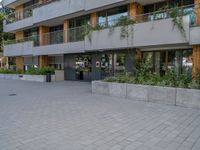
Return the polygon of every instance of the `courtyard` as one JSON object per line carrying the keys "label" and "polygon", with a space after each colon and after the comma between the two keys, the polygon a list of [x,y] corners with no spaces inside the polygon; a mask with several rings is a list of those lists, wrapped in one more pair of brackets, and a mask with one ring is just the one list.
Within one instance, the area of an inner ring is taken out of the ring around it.
{"label": "courtyard", "polygon": [[119,98],[97,95],[91,93],[91,84],[87,82],[75,82],[69,81],[53,83],[43,83],[29,82],[10,80],[0,80],[0,150],[200,150],[200,110],[159,104],[141,102]]}

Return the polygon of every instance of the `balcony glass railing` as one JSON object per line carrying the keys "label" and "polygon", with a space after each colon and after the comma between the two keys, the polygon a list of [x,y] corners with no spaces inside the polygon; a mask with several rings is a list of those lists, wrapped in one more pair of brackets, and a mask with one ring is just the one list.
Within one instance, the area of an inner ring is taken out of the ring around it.
{"label": "balcony glass railing", "polygon": [[52,2],[59,1],[57,0],[48,0],[44,1],[40,1],[40,2],[25,8],[22,10],[15,11],[7,15],[6,20],[6,24],[14,23],[14,22],[25,19],[26,18],[31,17],[33,12],[33,9],[40,7],[44,5],[46,5]]}
{"label": "balcony glass railing", "polygon": [[[155,12],[138,15],[134,17],[132,17],[122,16],[117,19],[106,21],[108,22],[104,22],[98,23],[96,27],[94,27],[98,29],[105,28],[119,26],[121,26],[129,24],[141,23],[153,21],[165,19],[171,18],[175,16],[184,16],[189,15],[190,19],[190,25],[192,26],[196,24],[195,16],[196,17],[197,17],[196,10],[200,10],[200,5],[189,5],[185,6],[179,7],[169,9],[161,10]],[[199,21],[200,19],[200,13],[199,15]]]}
{"label": "balcony glass railing", "polygon": [[[108,22],[98,24],[94,27],[91,27],[91,25],[87,25],[79,27],[71,28],[67,30],[64,30],[46,33],[42,35],[40,37],[36,35],[34,36],[27,37],[21,40],[17,40],[7,41],[4,42],[5,45],[10,44],[14,44],[22,42],[30,41],[34,41],[34,46],[40,46],[45,45],[58,44],[68,42],[72,42],[83,41],[85,36],[90,34],[90,30],[99,30],[110,27],[114,27],[132,24],[136,23],[140,23],[165,19],[172,18],[173,13],[172,15],[171,13],[175,10],[171,9],[167,9],[169,10],[163,10],[151,13],[138,15],[136,17],[132,18],[123,16],[115,20],[111,20]],[[200,9],[199,4],[198,6],[192,5],[177,8],[173,8],[176,9],[176,14],[178,11],[178,16],[190,15],[190,24],[191,26],[195,26],[200,25],[196,20],[198,20],[196,13],[195,13],[197,9]],[[199,19],[200,21],[200,16]]]}
{"label": "balcony glass railing", "polygon": [[69,42],[74,42],[83,41],[85,36],[85,34],[84,34],[86,30],[85,31],[86,27],[84,26],[80,26],[82,27],[71,28],[67,30],[54,31],[54,32],[45,33],[40,36],[36,35],[29,36],[19,40],[12,40],[4,41],[4,45],[15,44],[25,42],[32,41],[34,42],[34,46],[42,46],[46,45],[59,44]]}

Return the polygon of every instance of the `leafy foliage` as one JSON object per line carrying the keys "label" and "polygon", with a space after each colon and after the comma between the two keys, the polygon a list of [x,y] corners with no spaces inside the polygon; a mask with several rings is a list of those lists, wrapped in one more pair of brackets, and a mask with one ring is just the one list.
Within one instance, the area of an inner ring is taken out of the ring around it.
{"label": "leafy foliage", "polygon": [[12,10],[8,8],[4,7],[1,6],[0,11],[0,52],[3,51],[3,41],[6,40],[14,39],[15,37],[16,36],[12,33],[4,33],[3,30],[3,21],[7,18],[6,15],[12,12]]}
{"label": "leafy foliage", "polygon": [[46,75],[48,73],[55,74],[55,72],[54,68],[50,67],[43,67],[39,68],[29,67],[29,69],[27,71],[19,70],[16,71],[8,69],[0,69],[0,73],[3,74],[23,74],[38,75]]}
{"label": "leafy foliage", "polygon": [[200,71],[198,74],[195,79],[196,80],[192,80],[191,76],[187,74],[182,74],[178,76],[175,70],[170,70],[163,76],[158,75],[160,74],[153,73],[151,72],[151,68],[149,64],[148,63],[144,63],[142,62],[137,65],[135,73],[127,73],[127,72],[115,75],[115,76],[105,78],[104,81],[111,82],[125,83],[134,84],[140,84],[158,86],[179,87],[180,88],[191,88],[200,89]]}

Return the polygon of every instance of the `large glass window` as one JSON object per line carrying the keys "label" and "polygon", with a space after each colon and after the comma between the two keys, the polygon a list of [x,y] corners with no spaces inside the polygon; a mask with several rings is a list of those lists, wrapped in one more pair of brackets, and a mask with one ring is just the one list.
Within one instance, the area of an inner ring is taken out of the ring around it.
{"label": "large glass window", "polygon": [[24,13],[23,14],[24,18],[26,18],[32,16],[32,11],[35,6],[33,6],[39,2],[39,0],[32,0],[24,4]]}
{"label": "large glass window", "polygon": [[[189,6],[188,7],[184,7],[183,9],[183,13],[186,14],[190,14],[191,22],[192,25],[194,22],[194,12],[192,4],[194,4],[194,0],[167,0],[169,1],[159,2],[157,3],[144,6],[144,13],[148,14],[147,16],[145,17],[149,20],[156,20],[163,19],[168,17],[167,13],[164,9],[175,7],[185,6]],[[152,13],[152,12],[158,12],[153,14]],[[151,13],[149,14],[147,13]]]}
{"label": "large glass window", "polygon": [[91,55],[77,55],[75,59],[76,59],[76,79],[79,80],[91,80],[92,70],[92,59]]}
{"label": "large glass window", "polygon": [[49,37],[46,38],[50,38],[50,43],[52,44],[56,44],[63,43],[63,25],[57,25],[59,26],[50,27],[50,31],[49,35],[50,33]]}
{"label": "large glass window", "polygon": [[33,29],[24,30],[24,40],[27,41],[33,41],[35,46],[39,45],[39,36],[38,38],[39,33],[39,29],[37,28],[31,28]]}
{"label": "large glass window", "polygon": [[68,30],[69,34],[68,39],[70,42],[80,41],[84,40],[84,35],[81,33],[83,33],[85,28],[83,26],[89,23],[90,21],[90,16],[88,15],[84,16],[83,16],[72,19],[69,20],[69,32]]}
{"label": "large glass window", "polygon": [[178,73],[183,73],[190,72],[191,74],[192,66],[192,50],[171,50],[167,51],[161,51],[147,52],[143,52],[143,61],[150,64],[152,69],[152,72],[155,72],[161,75],[164,75],[168,69],[169,70],[176,69]]}
{"label": "large glass window", "polygon": [[117,7],[112,9],[106,10],[98,13],[98,23],[101,25],[105,26],[109,25],[109,26],[114,24],[120,17],[124,16],[128,16],[128,7],[127,5],[125,6]]}
{"label": "large glass window", "polygon": [[48,57],[49,61],[49,66],[50,66],[56,69],[56,70],[60,70],[64,69],[64,56],[58,56],[60,55],[56,56],[50,56]]}

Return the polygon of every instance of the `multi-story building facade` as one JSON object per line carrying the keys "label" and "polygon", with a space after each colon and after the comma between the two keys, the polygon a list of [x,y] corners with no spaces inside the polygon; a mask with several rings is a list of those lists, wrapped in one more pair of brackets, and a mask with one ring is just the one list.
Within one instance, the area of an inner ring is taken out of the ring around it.
{"label": "multi-story building facade", "polygon": [[[142,60],[150,62],[152,66],[152,70],[162,75],[169,69],[174,68],[181,72],[190,70],[194,75],[200,68],[200,0],[4,0],[4,6],[15,9],[15,13],[9,14],[7,19],[4,24],[4,32],[11,32],[16,34],[16,40],[12,41],[6,41],[4,47],[4,55],[15,61],[16,69],[27,69],[30,65],[35,67],[46,66],[52,66],[58,69],[64,69],[66,80],[94,80],[123,71],[133,71],[137,60]],[[176,13],[179,14],[177,19]],[[171,8],[176,7],[176,9]]]}

